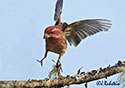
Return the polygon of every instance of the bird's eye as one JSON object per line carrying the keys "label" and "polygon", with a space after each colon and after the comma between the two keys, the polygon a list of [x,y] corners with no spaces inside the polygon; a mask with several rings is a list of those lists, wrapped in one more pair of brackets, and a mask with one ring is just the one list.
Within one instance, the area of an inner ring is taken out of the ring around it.
{"label": "bird's eye", "polygon": [[51,34],[54,34],[54,32],[51,32]]}

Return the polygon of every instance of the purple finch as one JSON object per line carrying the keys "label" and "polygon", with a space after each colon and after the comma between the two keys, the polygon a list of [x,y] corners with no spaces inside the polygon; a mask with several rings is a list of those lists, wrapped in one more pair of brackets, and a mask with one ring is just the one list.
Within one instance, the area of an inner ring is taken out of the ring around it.
{"label": "purple finch", "polygon": [[56,66],[59,66],[60,61],[61,57],[65,52],[67,48],[67,41],[68,41],[70,45],[74,45],[76,47],[81,41],[81,40],[86,38],[87,37],[102,31],[108,31],[111,26],[110,20],[104,19],[92,19],[77,21],[73,23],[69,24],[65,23],[66,22],[62,23],[60,17],[62,12],[63,0],[57,0],[55,12],[54,19],[56,22],[54,26],[50,26],[45,29],[44,36],[46,43],[46,51],[43,59],[38,62],[41,62],[41,66],[43,61],[47,56],[47,54],[49,51],[59,54],[59,56]]}

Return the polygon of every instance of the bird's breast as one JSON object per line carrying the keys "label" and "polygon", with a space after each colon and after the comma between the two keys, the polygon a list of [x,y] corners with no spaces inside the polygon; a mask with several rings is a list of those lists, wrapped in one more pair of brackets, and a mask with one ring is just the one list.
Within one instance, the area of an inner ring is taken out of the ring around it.
{"label": "bird's breast", "polygon": [[63,55],[64,54],[67,47],[67,44],[65,39],[61,39],[59,38],[57,39],[51,38],[47,39],[46,40],[46,46],[47,50],[58,54],[62,54]]}

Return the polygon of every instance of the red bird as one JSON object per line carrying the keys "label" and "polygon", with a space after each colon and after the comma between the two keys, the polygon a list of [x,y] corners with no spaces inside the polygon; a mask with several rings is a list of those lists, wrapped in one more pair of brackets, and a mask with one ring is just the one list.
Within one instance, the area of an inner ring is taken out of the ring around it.
{"label": "red bird", "polygon": [[78,21],[70,24],[64,23],[66,22],[62,23],[60,20],[60,17],[62,12],[63,0],[57,0],[55,12],[54,19],[56,22],[54,26],[50,26],[45,29],[44,37],[46,42],[46,51],[43,59],[38,62],[41,62],[41,66],[43,64],[43,60],[47,57],[48,50],[49,51],[59,54],[59,57],[56,65],[58,68],[60,61],[61,57],[65,52],[67,48],[67,41],[68,41],[70,45],[74,45],[75,47],[79,44],[81,40],[86,38],[87,37],[102,31],[108,31],[111,26],[110,20],[104,19],[91,19]]}

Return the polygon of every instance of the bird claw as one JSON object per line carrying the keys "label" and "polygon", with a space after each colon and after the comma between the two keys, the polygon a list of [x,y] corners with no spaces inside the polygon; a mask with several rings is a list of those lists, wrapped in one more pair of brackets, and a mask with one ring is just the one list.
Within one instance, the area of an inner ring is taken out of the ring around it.
{"label": "bird claw", "polygon": [[43,60],[37,60],[37,63],[38,61],[41,65],[42,67],[43,65]]}
{"label": "bird claw", "polygon": [[61,63],[57,63],[53,65],[53,69],[49,72],[49,78],[57,78],[55,77],[60,78],[62,77],[61,72],[63,72],[62,68]]}
{"label": "bird claw", "polygon": [[63,72],[61,63],[56,63],[56,67],[59,71]]}

